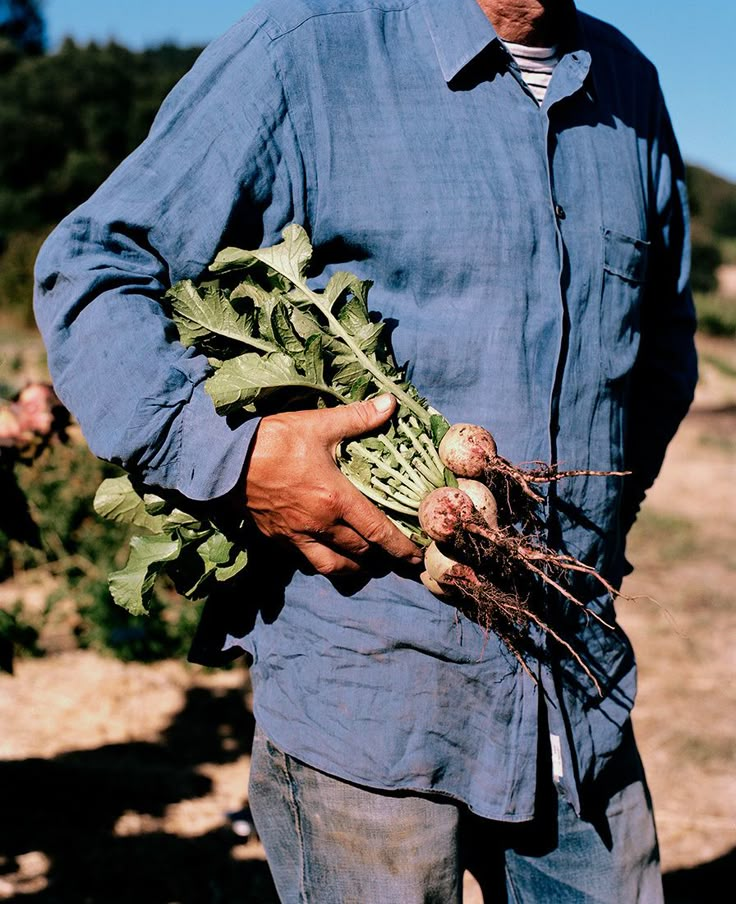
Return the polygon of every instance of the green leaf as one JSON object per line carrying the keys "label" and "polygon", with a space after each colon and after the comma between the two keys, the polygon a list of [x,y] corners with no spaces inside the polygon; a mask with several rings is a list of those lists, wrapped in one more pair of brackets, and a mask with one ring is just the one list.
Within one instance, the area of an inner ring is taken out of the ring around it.
{"label": "green leaf", "polygon": [[162,513],[166,513],[170,506],[164,498],[156,494],[148,492],[143,495],[143,499],[146,511],[151,515],[158,515]]}
{"label": "green leaf", "polygon": [[202,559],[204,563],[206,571],[210,571],[219,566],[225,565],[229,562],[234,544],[225,535],[217,531],[197,547],[197,553]]}
{"label": "green leaf", "polygon": [[224,582],[230,579],[242,571],[248,565],[248,555],[247,550],[240,550],[231,565],[217,566],[214,576],[218,582]]}
{"label": "green leaf", "polygon": [[294,224],[282,231],[283,241],[277,245],[252,251],[246,251],[235,248],[228,248],[219,253],[210,268],[211,272],[223,272],[228,270],[251,267],[257,262],[263,263],[273,272],[281,275],[294,284],[303,283],[306,278],[306,269],[312,255],[312,247],[306,232],[301,226]]}
{"label": "green leaf", "polygon": [[178,539],[172,540],[169,536],[159,534],[150,536],[134,536],[130,542],[130,555],[124,568],[111,574],[109,580],[109,588],[115,602],[133,615],[147,614],[147,608],[157,575],[164,570],[165,565],[176,560],[181,550],[181,544]]}
{"label": "green leaf", "polygon": [[303,370],[306,378],[316,385],[321,385],[325,383],[324,370],[324,357],[322,345],[322,339],[320,335],[311,335],[307,341],[304,352]]}
{"label": "green leaf", "polygon": [[347,292],[352,293],[348,303],[355,302],[357,308],[364,310],[366,319],[368,318],[367,299],[368,292],[373,283],[361,280],[354,275],[344,271],[337,271],[330,279],[323,292],[323,298],[331,310],[340,298]]}
{"label": "green leaf", "polygon": [[333,382],[349,389],[358,381],[363,379],[367,376],[364,367],[355,358],[351,353],[336,355],[332,362],[333,368]]}
{"label": "green leaf", "polygon": [[365,299],[359,295],[354,294],[342,305],[337,314],[339,322],[353,335],[370,323],[370,318],[369,313]]}
{"label": "green leaf", "polygon": [[154,516],[147,511],[145,500],[134,488],[129,477],[125,475],[120,477],[107,479],[102,482],[98,489],[94,499],[94,509],[101,516],[117,523],[131,524],[155,532],[161,530],[164,519],[159,516]]}
{"label": "green leaf", "polygon": [[350,395],[351,401],[361,401],[365,399],[371,388],[372,381],[371,376],[367,374],[353,382],[350,388]]}
{"label": "green leaf", "polygon": [[247,277],[230,292],[230,300],[231,304],[241,298],[251,300],[256,308],[263,306],[272,296],[272,292],[260,286]]}
{"label": "green leaf", "polygon": [[446,433],[450,427],[450,423],[441,414],[432,414],[430,420],[430,426],[432,442],[436,448],[439,448],[440,443]]}
{"label": "green leaf", "polygon": [[166,296],[170,301],[173,319],[178,329],[181,341],[185,345],[196,345],[204,350],[210,345],[213,337],[219,337],[261,348],[265,351],[271,351],[270,347],[255,337],[256,318],[250,313],[239,313],[222,294],[213,289],[202,296],[190,279],[173,285]]}
{"label": "green leaf", "polygon": [[446,486],[453,488],[458,488],[458,481],[456,475],[451,471],[447,468],[444,468],[443,473],[444,478]]}
{"label": "green leaf", "polygon": [[301,339],[297,335],[290,320],[289,310],[283,302],[278,302],[274,307],[271,320],[275,339],[280,348],[292,358],[301,369],[304,365],[304,345]]}
{"label": "green leaf", "polygon": [[324,331],[316,317],[308,312],[298,308],[293,308],[290,315],[290,319],[293,327],[297,334],[305,341],[315,335],[322,335]]}
{"label": "green leaf", "polygon": [[373,324],[369,322],[358,329],[354,334],[359,343],[360,347],[365,353],[370,355],[375,352],[378,344],[379,338],[384,328],[385,324],[381,322]]}
{"label": "green leaf", "polygon": [[339,466],[341,470],[347,477],[352,478],[365,485],[370,485],[373,474],[373,465],[368,461],[358,456],[346,456],[339,459]]}
{"label": "green leaf", "polygon": [[176,530],[181,530],[185,528],[189,531],[199,534],[203,531],[208,531],[211,529],[202,524],[201,520],[177,508],[175,508],[166,515],[163,527],[166,532],[172,533]]}
{"label": "green leaf", "polygon": [[335,390],[321,382],[314,382],[299,373],[293,360],[287,354],[277,353],[263,357],[253,353],[246,353],[223,363],[222,367],[206,381],[206,389],[213,401],[218,412],[227,413],[263,400],[275,391],[291,388],[304,389],[338,395]]}
{"label": "green leaf", "polygon": [[272,344],[274,351],[278,350],[278,347],[274,330],[272,315],[279,300],[273,295],[268,295],[262,302],[257,312],[259,334],[262,339]]}

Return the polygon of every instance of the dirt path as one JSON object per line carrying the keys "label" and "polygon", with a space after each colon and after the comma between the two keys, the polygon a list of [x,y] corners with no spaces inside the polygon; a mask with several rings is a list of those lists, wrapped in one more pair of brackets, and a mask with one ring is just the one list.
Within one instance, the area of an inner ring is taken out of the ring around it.
{"label": "dirt path", "polygon": [[[0,676],[0,899],[55,904],[242,904],[271,904],[276,900],[259,844],[240,842],[224,814],[243,806],[248,775],[248,753],[252,730],[247,672],[241,668],[211,674],[175,661],[150,666],[124,664],[89,653],[70,652],[40,660],[21,660],[15,677]],[[624,589],[629,593],[656,596],[659,606],[645,599],[620,604],[620,614],[638,653],[641,675],[635,723],[654,798],[666,876],[668,904],[699,904],[722,899],[718,886],[732,887],[736,866],[736,681],[736,618],[734,610],[736,559],[736,492],[732,475],[736,456],[736,354],[733,343],[707,342],[702,347],[707,359],[695,409],[677,437],[633,535],[629,555],[637,568]],[[477,889],[468,880],[466,901],[479,904]]]}

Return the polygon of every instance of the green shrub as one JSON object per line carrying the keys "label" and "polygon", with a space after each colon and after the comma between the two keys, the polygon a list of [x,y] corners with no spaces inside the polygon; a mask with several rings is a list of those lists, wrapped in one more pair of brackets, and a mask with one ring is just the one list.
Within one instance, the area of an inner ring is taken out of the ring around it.
{"label": "green shrub", "polygon": [[[158,587],[149,617],[133,617],[113,603],[107,588],[107,574],[123,564],[127,551],[128,532],[121,527],[100,519],[93,511],[92,502],[96,489],[103,477],[119,473],[117,469],[99,462],[80,441],[70,441],[67,445],[57,444],[30,466],[15,464],[11,474],[27,503],[29,514],[37,529],[36,538],[6,528],[5,547],[6,551],[5,574],[36,570],[40,574],[53,575],[55,588],[48,596],[44,613],[35,629],[40,631],[61,607],[74,613],[70,621],[70,634],[78,646],[108,652],[122,659],[148,661],[186,654],[199,616],[199,606],[180,599],[164,581]],[[0,650],[3,637],[23,646],[37,646],[36,638],[21,631],[22,621],[7,612],[0,624]]]}
{"label": "green shrub", "polygon": [[728,299],[713,292],[707,293],[695,292],[695,298],[698,326],[699,330],[708,335],[726,337],[736,337],[736,299]]}

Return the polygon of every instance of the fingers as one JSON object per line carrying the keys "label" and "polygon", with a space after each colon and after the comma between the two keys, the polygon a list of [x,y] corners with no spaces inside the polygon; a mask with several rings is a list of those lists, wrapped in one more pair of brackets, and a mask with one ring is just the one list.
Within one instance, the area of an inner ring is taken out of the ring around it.
{"label": "fingers", "polygon": [[342,519],[362,537],[371,544],[379,547],[395,558],[407,560],[411,564],[419,564],[422,560],[422,553],[380,510],[353,487],[345,477],[347,486],[343,499]]}
{"label": "fingers", "polygon": [[394,411],[396,404],[395,398],[387,393],[367,402],[357,402],[328,409],[322,409],[319,413],[320,427],[326,440],[334,446],[346,438],[358,436],[371,431],[385,423]]}
{"label": "fingers", "polygon": [[339,553],[317,540],[305,536],[295,537],[293,542],[296,547],[303,555],[316,572],[327,577],[338,576],[346,574],[354,574],[361,571],[361,565],[353,559]]}
{"label": "fingers", "polygon": [[367,540],[350,527],[341,524],[337,524],[327,530],[321,532],[313,538],[341,553],[354,558],[359,558],[365,556],[371,547]]}

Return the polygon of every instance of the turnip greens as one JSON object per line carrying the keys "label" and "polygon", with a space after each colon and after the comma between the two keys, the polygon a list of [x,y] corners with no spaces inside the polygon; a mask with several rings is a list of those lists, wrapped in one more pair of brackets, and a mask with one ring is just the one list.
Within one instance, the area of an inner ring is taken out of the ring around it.
{"label": "turnip greens", "polygon": [[[182,343],[206,353],[213,372],[205,384],[219,414],[235,418],[286,409],[318,407],[364,400],[389,391],[400,405],[389,427],[382,434],[352,441],[338,450],[338,465],[359,490],[383,508],[405,534],[424,546],[429,542],[416,517],[421,500],[435,487],[458,485],[438,456],[437,447],[449,424],[427,405],[393,358],[385,323],[372,316],[366,304],[371,283],[344,272],[335,273],[322,291],[309,288],[306,273],[313,251],[309,239],[302,227],[293,224],[284,231],[282,243],[254,251],[226,248],[210,267],[210,277],[196,285],[191,279],[176,283],[165,296]],[[157,574],[167,572],[180,592],[190,598],[206,596],[215,584],[227,581],[247,568],[248,556],[243,530],[227,529],[198,513],[202,506],[149,491],[125,476],[104,481],[97,494],[94,507],[100,515],[144,530],[132,538],[127,565],[110,576],[110,590],[116,602],[134,614],[145,614]]]}

